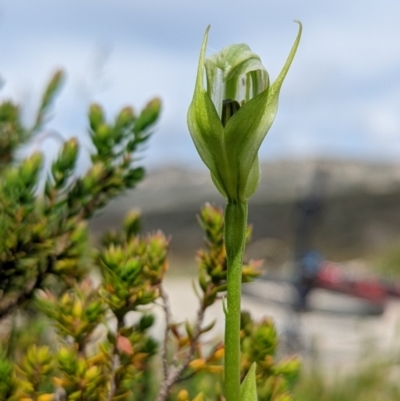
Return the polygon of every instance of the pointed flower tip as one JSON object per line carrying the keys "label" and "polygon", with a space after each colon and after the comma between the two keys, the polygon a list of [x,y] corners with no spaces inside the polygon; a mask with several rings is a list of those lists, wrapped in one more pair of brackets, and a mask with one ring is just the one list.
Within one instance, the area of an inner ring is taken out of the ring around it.
{"label": "pointed flower tip", "polygon": [[297,20],[293,20],[293,22],[299,25],[299,29],[298,36],[301,37],[303,25],[302,25],[301,21]]}
{"label": "pointed flower tip", "polygon": [[205,31],[203,41],[203,45],[207,43],[209,33],[211,26],[212,25],[208,25]]}
{"label": "pointed flower tip", "polygon": [[274,92],[279,92],[279,91],[286,76],[297,51],[297,49],[299,45],[302,34],[302,24],[299,20],[295,20],[293,21],[299,25],[299,26],[297,35],[290,52],[284,65],[280,73],[276,79],[272,86]]}
{"label": "pointed flower tip", "polygon": [[201,90],[203,87],[203,74],[204,62],[207,44],[208,40],[208,36],[211,25],[208,25],[205,31],[202,43],[198,67],[196,82],[196,86],[197,90]]}

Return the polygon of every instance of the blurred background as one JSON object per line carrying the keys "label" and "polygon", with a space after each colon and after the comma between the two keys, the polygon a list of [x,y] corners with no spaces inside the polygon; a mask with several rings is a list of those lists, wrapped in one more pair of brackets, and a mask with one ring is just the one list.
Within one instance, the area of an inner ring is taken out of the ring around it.
{"label": "blurred background", "polygon": [[[193,237],[186,235],[176,238],[183,224],[196,225],[193,215],[204,201],[222,201],[211,185],[186,129],[186,112],[191,99],[200,46],[205,28],[210,23],[209,54],[235,42],[246,42],[261,57],[273,81],[284,62],[297,32],[293,19],[302,21],[304,28],[302,42],[282,91],[278,116],[260,151],[261,160],[264,164],[262,186],[255,197],[252,215],[257,214],[256,237],[268,235],[288,240],[293,233],[289,211],[292,204],[307,188],[317,167],[327,169],[326,191],[331,197],[342,198],[340,207],[333,200],[331,217],[323,237],[332,249],[323,249],[339,257],[355,257],[396,237],[399,232],[396,210],[400,178],[400,170],[396,166],[400,150],[400,50],[398,46],[400,3],[395,0],[372,2],[339,0],[335,2],[280,0],[264,2],[253,0],[244,2],[207,0],[190,2],[184,0],[50,1],[1,0],[0,5],[0,74],[2,82],[1,99],[10,98],[23,105],[26,122],[32,120],[44,84],[55,69],[62,67],[67,73],[67,82],[54,107],[54,116],[47,128],[66,137],[78,135],[85,147],[87,130],[86,112],[91,101],[102,103],[110,118],[123,106],[129,104],[139,108],[152,97],[161,96],[164,107],[158,128],[141,160],[149,172],[149,180],[139,189],[123,200],[123,207],[109,207],[109,213],[123,213],[136,204],[146,214],[158,214],[155,219],[148,218],[148,229],[159,227],[174,236],[173,248],[192,249],[184,240]],[[59,143],[50,139],[40,145],[49,156],[58,150]],[[179,210],[181,217],[172,217],[173,228],[159,219],[162,213],[171,217],[171,210]],[[80,169],[86,170],[89,160],[82,151]],[[116,222],[121,219],[114,215],[110,221]],[[343,202],[345,194],[352,198]]]}
{"label": "blurred background", "polygon": [[[194,273],[194,252],[203,242],[195,217],[200,206],[207,201],[223,204],[196,152],[186,126],[186,112],[192,96],[200,46],[206,26],[211,24],[208,48],[209,55],[232,43],[245,42],[259,55],[274,81],[286,59],[297,32],[293,19],[302,21],[304,29],[301,44],[282,90],[278,115],[261,149],[262,183],[250,205],[250,222],[254,224],[254,240],[276,245],[268,256],[277,263],[290,256],[296,237],[296,205],[316,190],[312,183],[316,171],[324,171],[322,190],[323,208],[310,240],[310,246],[318,249],[328,258],[338,261],[362,261],[349,266],[359,266],[382,275],[398,276],[400,271],[400,111],[400,2],[393,0],[375,2],[338,0],[334,2],[285,0],[259,1],[206,0],[198,1],[172,0],[88,0],[50,1],[0,0],[0,52],[1,100],[10,98],[23,105],[26,122],[32,121],[43,87],[55,69],[62,68],[67,72],[67,81],[54,107],[54,117],[46,126],[64,137],[79,136],[84,148],[88,146],[87,108],[91,102],[101,102],[110,119],[122,106],[132,105],[138,109],[154,96],[162,97],[163,111],[157,129],[140,161],[148,170],[148,177],[137,189],[114,201],[91,223],[95,237],[109,227],[116,227],[129,209],[137,207],[143,211],[145,230],[161,229],[172,237],[171,254],[180,272],[187,268]],[[50,138],[40,145],[50,160],[60,146]],[[79,169],[84,172],[90,163],[84,150],[81,154]],[[274,251],[288,249],[274,258]]]}
{"label": "blurred background", "polygon": [[200,168],[201,164],[186,129],[186,111],[192,96],[200,46],[206,26],[211,23],[208,50],[210,54],[231,43],[246,42],[261,57],[273,80],[280,71],[297,33],[297,25],[291,21],[298,18],[304,25],[302,43],[282,91],[280,109],[275,123],[261,151],[262,161],[323,157],[388,163],[397,161],[400,150],[399,132],[400,126],[400,51],[398,46],[400,5],[397,0],[383,0],[378,3],[359,0],[327,2],[312,0],[305,3],[294,0],[247,1],[207,0],[200,1],[170,0],[62,1],[38,0],[32,3],[21,0],[1,0],[0,5],[0,71],[3,83],[1,96],[23,101],[28,119],[35,109],[40,91],[52,71],[60,66],[68,73],[68,81],[57,103],[51,127],[66,135],[83,135],[87,129],[85,115],[89,102],[96,101],[102,103],[112,116],[124,104],[141,105],[152,96],[161,96],[165,105],[158,131],[145,158],[146,165],[153,168],[174,164],[186,168]]}

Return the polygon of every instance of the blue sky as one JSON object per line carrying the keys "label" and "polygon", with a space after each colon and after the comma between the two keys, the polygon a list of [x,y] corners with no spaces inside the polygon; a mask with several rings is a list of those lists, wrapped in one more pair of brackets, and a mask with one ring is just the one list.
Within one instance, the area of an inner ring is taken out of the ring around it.
{"label": "blue sky", "polygon": [[[281,93],[278,115],[260,151],[262,160],[318,156],[393,161],[400,159],[400,2],[396,0],[367,1],[363,0],[309,1],[291,0],[108,0],[56,0],[0,0],[0,72],[4,85],[0,92],[0,99],[11,98],[23,104],[26,120],[31,119],[42,88],[53,71],[62,66],[68,79],[55,105],[54,118],[48,125],[66,137],[74,135],[84,138],[87,128],[86,111],[91,101],[101,102],[111,118],[123,105],[132,104],[137,110],[153,96],[161,96],[164,105],[162,117],[145,155],[146,166],[156,167],[167,163],[196,167],[201,165],[186,127],[186,112],[192,96],[199,51],[205,28],[210,23],[209,54],[233,43],[245,42],[260,56],[272,79],[276,77],[287,56],[297,31],[294,19],[302,20],[304,28],[302,42]],[[50,152],[56,145],[48,142],[42,146]]]}

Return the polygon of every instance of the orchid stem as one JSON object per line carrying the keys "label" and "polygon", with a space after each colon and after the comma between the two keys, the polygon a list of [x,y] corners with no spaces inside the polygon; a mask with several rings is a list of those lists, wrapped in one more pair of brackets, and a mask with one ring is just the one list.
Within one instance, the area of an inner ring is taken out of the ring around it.
{"label": "orchid stem", "polygon": [[247,202],[238,202],[228,201],[225,212],[225,244],[227,256],[227,307],[225,327],[225,393],[226,401],[240,401],[240,329],[241,307],[241,290],[242,266],[246,235],[248,207]]}

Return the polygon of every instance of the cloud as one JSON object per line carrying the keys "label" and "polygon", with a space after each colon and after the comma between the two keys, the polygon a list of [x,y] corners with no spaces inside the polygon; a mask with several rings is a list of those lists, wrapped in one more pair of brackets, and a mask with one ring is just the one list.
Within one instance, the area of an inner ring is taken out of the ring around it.
{"label": "cloud", "polygon": [[186,129],[186,111],[192,95],[199,49],[205,27],[211,23],[209,52],[235,42],[246,42],[260,55],[272,78],[276,77],[286,58],[296,33],[295,17],[303,22],[304,34],[298,53],[282,90],[278,116],[262,150],[263,157],[325,153],[370,158],[378,142],[381,158],[395,158],[393,143],[399,134],[400,87],[398,49],[400,3],[396,0],[382,0],[379,4],[362,0],[329,2],[285,0],[234,2],[226,0],[189,1],[185,0],[119,0],[115,1],[73,0],[66,2],[13,0],[2,2],[0,24],[0,74],[7,83],[0,93],[0,98],[11,97],[24,103],[28,121],[37,104],[41,89],[54,68],[61,66],[68,72],[68,81],[56,105],[52,126],[67,136],[86,131],[85,112],[90,101],[102,102],[111,118],[124,104],[131,104],[138,109],[153,96],[161,96],[164,104],[163,114],[146,159],[150,165],[165,163],[200,163]]}

